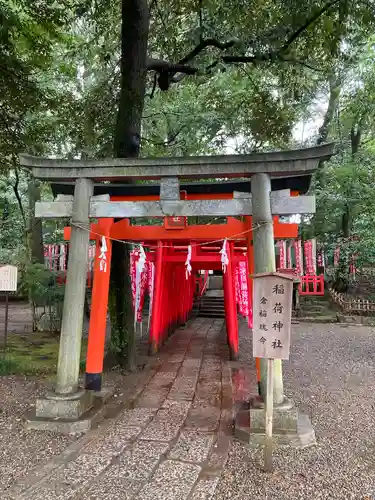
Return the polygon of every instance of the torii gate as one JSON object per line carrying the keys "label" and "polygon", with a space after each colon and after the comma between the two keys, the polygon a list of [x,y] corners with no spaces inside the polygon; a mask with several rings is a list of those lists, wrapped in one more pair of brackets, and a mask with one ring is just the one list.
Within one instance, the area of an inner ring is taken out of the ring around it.
{"label": "torii gate", "polygon": [[[146,247],[155,247],[155,254],[148,254],[148,258],[156,262],[155,280],[156,284],[153,306],[151,326],[149,337],[150,351],[155,354],[166,337],[166,332],[178,324],[178,319],[185,321],[193,305],[192,282],[186,289],[184,265],[186,259],[188,244],[192,245],[191,263],[194,270],[221,270],[220,247],[214,248],[207,246],[210,241],[217,242],[221,239],[229,238],[228,251],[230,264],[224,276],[225,306],[228,344],[232,360],[238,358],[238,330],[236,304],[232,297],[236,294],[233,283],[235,266],[240,260],[250,262],[250,274],[254,271],[252,240],[252,217],[250,216],[244,221],[229,217],[226,224],[187,226],[182,220],[180,225],[174,225],[166,218],[163,226],[132,226],[127,218],[115,223],[113,219],[101,219],[99,223],[91,225],[90,240],[96,240],[96,250],[87,354],[85,388],[97,391],[101,390],[105,343],[111,247],[111,239],[140,242]],[[161,284],[164,265],[169,264],[180,265],[179,282],[180,292],[177,296],[184,297],[184,292],[188,292],[188,305],[183,303],[173,304],[173,295],[166,300],[162,299],[160,295],[165,292]],[[280,223],[276,215],[274,221],[274,239],[293,239],[298,237],[298,224],[290,223]],[[100,270],[101,238],[105,238],[107,251],[106,266],[108,266],[108,273]],[[165,323],[161,318],[165,313],[167,303],[169,309],[183,307]],[[67,226],[64,230],[64,239],[70,240],[71,228]],[[168,245],[174,244],[179,249],[178,253],[171,248],[165,248],[166,241]],[[251,301],[252,279],[248,278],[249,297]],[[129,201],[126,196],[120,201]],[[198,246],[202,242],[206,242],[205,246]],[[248,257],[244,256],[248,250]],[[238,244],[243,247],[238,249]],[[294,192],[294,196],[299,194]]]}
{"label": "torii gate", "polygon": [[[35,419],[79,419],[93,404],[92,394],[78,388],[82,324],[90,231],[90,218],[107,219],[141,217],[228,216],[252,216],[252,223],[258,227],[253,235],[254,249],[254,273],[275,271],[273,215],[310,214],[315,212],[315,196],[278,196],[271,193],[271,177],[296,176],[310,174],[317,169],[320,160],[330,158],[333,151],[333,144],[292,151],[247,155],[145,159],[60,160],[20,155],[21,165],[31,168],[34,177],[46,181],[76,180],[73,200],[36,203],[36,217],[49,218],[72,218],[72,227],[68,270],[63,312],[56,385],[53,393],[37,401]],[[181,200],[179,179],[232,178],[251,178],[251,193],[235,193],[233,199],[219,199]],[[94,197],[94,181],[107,181],[113,179],[149,179],[160,180],[160,201],[110,201],[108,196]],[[284,400],[281,365],[275,362],[274,404],[278,404]],[[261,383],[265,380],[265,372],[263,368]],[[33,423],[29,421],[29,427],[33,427]]]}

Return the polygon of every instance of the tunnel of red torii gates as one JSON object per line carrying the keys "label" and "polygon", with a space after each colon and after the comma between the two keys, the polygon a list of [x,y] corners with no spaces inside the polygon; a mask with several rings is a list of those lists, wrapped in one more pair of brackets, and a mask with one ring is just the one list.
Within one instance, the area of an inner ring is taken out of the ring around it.
{"label": "tunnel of red torii gates", "polygon": [[[146,259],[154,263],[153,296],[149,334],[150,351],[155,354],[175,328],[186,323],[192,310],[196,296],[203,292],[203,282],[197,288],[197,271],[209,270],[222,271],[222,247],[225,240],[227,263],[223,278],[225,315],[228,347],[232,358],[236,359],[239,353],[238,338],[238,322],[235,283],[235,268],[239,262],[246,262],[247,288],[251,311],[252,289],[251,276],[254,272],[254,259],[252,241],[252,216],[245,216],[240,219],[227,216],[224,224],[188,225],[185,217],[164,217],[164,225],[132,225],[128,218],[117,221],[111,218],[99,219],[98,223],[91,225],[90,239],[96,241],[96,249],[86,368],[86,389],[100,390],[102,378],[110,272],[100,273],[100,266],[110,266],[111,256],[111,239],[141,244],[146,250]],[[191,200],[210,199],[216,200],[233,198],[235,192],[251,193],[251,180],[225,182],[180,184],[181,199]],[[111,201],[153,201],[159,199],[159,186],[151,184],[126,185],[116,184],[95,184],[94,195],[108,194]],[[312,175],[303,175],[296,177],[272,178],[271,191],[289,190],[291,196],[303,195],[308,191]],[[298,224],[281,222],[278,216],[273,216],[275,240],[296,239],[298,235]],[[54,196],[74,194],[74,183],[52,183]],[[70,228],[66,227],[64,233],[65,240],[70,239]],[[105,248],[105,264],[101,258],[103,254],[103,237]],[[190,274],[186,271],[188,253],[189,257]]]}

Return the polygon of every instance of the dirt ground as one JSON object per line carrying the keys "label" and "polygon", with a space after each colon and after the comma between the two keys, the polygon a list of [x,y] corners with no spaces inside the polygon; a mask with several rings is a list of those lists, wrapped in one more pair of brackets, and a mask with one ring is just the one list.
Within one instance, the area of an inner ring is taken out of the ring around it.
{"label": "dirt ground", "polygon": [[[27,302],[17,302],[9,301],[8,326],[8,333],[14,333],[23,334],[32,332],[32,316],[30,307]],[[3,337],[4,333],[5,309],[5,302],[0,302],[0,337]]]}

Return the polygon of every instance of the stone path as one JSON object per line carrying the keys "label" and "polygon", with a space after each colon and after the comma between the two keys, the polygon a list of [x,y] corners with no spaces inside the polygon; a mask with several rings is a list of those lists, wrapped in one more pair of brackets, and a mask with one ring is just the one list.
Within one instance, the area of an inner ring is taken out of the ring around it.
{"label": "stone path", "polygon": [[74,443],[54,459],[26,476],[16,487],[2,495],[3,500],[35,500],[53,498],[57,500],[113,500],[118,499],[131,500],[207,500],[211,499],[226,461],[231,443],[232,407],[231,373],[223,320],[197,319],[173,335],[161,352],[152,375],[141,390],[132,409],[124,410],[114,418],[106,420],[103,424]]}

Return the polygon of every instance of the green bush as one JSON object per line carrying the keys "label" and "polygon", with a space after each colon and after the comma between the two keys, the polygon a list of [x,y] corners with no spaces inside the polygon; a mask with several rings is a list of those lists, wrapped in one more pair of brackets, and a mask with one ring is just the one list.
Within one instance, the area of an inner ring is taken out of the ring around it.
{"label": "green bush", "polygon": [[1,357],[0,360],[0,376],[9,375],[14,374],[21,373],[21,367],[19,363],[15,360],[8,358]]}
{"label": "green bush", "polygon": [[33,329],[35,332],[37,322],[42,312],[37,308],[44,308],[44,312],[48,311],[50,315],[50,325],[52,330],[58,331],[62,316],[62,311],[65,289],[65,285],[58,282],[59,273],[51,271],[42,264],[36,263],[32,264],[27,264],[21,272],[21,277],[19,285],[19,291],[28,297],[33,307]]}

